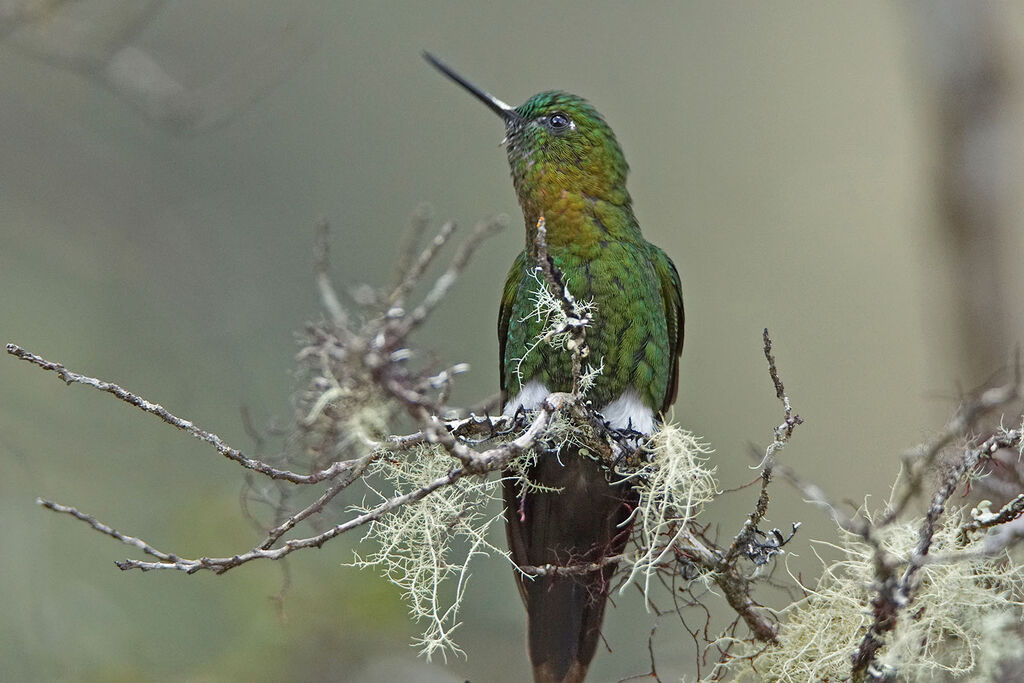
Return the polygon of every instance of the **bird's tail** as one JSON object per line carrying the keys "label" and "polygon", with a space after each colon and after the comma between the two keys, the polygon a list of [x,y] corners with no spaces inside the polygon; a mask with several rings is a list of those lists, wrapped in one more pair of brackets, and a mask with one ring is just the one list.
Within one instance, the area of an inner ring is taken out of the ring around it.
{"label": "bird's tail", "polygon": [[[635,495],[626,483],[612,484],[599,463],[572,450],[564,449],[562,454],[544,453],[529,474],[530,481],[555,490],[523,492],[513,479],[506,480],[504,492],[507,535],[513,560],[519,566],[553,565],[567,567],[589,564],[620,553],[628,539],[629,529],[625,527]],[[604,611],[615,565],[610,564],[586,573],[538,576],[533,579],[519,575],[517,581],[528,615],[528,647],[535,679],[539,683],[575,683],[583,680],[599,642]]]}

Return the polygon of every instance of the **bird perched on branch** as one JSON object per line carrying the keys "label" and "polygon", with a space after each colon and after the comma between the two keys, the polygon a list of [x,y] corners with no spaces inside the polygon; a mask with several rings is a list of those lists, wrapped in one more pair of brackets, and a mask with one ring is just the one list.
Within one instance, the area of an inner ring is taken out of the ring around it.
{"label": "bird perched on branch", "polygon": [[[535,342],[547,332],[535,312],[538,290],[551,284],[536,275],[539,269],[552,273],[577,301],[594,303],[593,323],[584,331],[590,362],[602,370],[586,394],[610,428],[650,434],[676,396],[684,319],[679,275],[666,253],[643,238],[625,185],[628,167],[614,134],[599,113],[584,99],[561,91],[541,92],[514,108],[480,89],[426,52],[428,61],[494,111],[504,121],[506,147],[514,185],[525,219],[527,247],[516,259],[504,286],[499,315],[500,380],[506,414],[538,408],[550,392],[568,392],[574,388],[573,363],[567,351]],[[603,561],[621,553],[629,536],[629,521],[635,494],[600,463],[567,444],[556,452],[542,453],[527,476],[544,489],[521,492],[519,485],[507,479],[504,492],[506,527],[512,559],[519,567],[602,565],[591,571],[552,572],[532,578],[517,572],[517,582],[528,613],[528,648],[536,682],[582,682],[595,653],[615,563]],[[538,253],[538,225],[543,226],[545,249]]]}

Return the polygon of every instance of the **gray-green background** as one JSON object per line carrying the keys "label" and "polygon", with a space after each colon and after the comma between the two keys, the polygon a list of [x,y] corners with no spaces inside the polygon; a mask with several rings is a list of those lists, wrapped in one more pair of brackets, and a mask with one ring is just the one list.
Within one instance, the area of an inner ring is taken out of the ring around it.
{"label": "gray-green background", "polygon": [[[916,6],[883,2],[491,3],[292,3],[184,0],[164,6],[133,39],[186,83],[200,85],[293,17],[313,18],[308,51],[257,100],[238,109],[223,125],[197,135],[173,135],[90,77],[26,50],[10,36],[0,42],[0,338],[134,390],[248,448],[238,409],[247,405],[259,421],[287,417],[296,329],[320,314],[311,275],[313,219],[321,213],[334,225],[334,270],[339,283],[384,282],[407,218],[421,201],[467,229],[485,216],[507,212],[512,228],[487,244],[421,338],[447,360],[471,363],[456,397],[469,403],[495,391],[495,317],[501,280],[524,238],[494,116],[419,59],[427,47],[501,98],[517,104],[540,89],[563,88],[589,97],[615,128],[632,168],[630,187],[645,235],[672,255],[682,276],[688,320],[676,419],[711,442],[724,489],[752,480],[751,443],[764,444],[782,417],[761,355],[761,329],[771,328],[783,378],[805,425],[798,430],[785,461],[841,499],[880,501],[897,470],[899,453],[941,425],[958,393],[998,367],[973,368],[966,358],[953,270],[934,195],[936,94],[927,87]],[[241,470],[212,451],[121,403],[0,357],[0,674],[3,680],[524,680],[522,611],[506,566],[484,562],[472,579],[460,636],[469,658],[427,664],[408,646],[414,630],[395,591],[371,573],[340,566],[352,558],[353,537],[293,557],[284,620],[269,599],[281,585],[277,566],[255,563],[222,576],[119,572],[112,564],[130,549],[33,504],[36,495],[74,505],[159,546],[185,555],[228,554],[248,549],[256,537],[238,510]],[[629,592],[608,615],[606,652],[593,665],[595,682],[644,671],[652,618]],[[790,487],[775,486],[771,524],[805,523],[792,548],[791,568],[811,577],[817,565],[809,539],[833,537],[829,524]],[[654,641],[663,679],[694,673],[692,641],[666,620]],[[728,495],[707,514],[731,534],[756,494],[751,490]],[[1005,34],[1021,37],[1024,20],[1011,3],[996,14]],[[81,0],[79,11],[118,12],[118,2]],[[1011,231],[1006,262],[1016,264],[1021,237]],[[1022,50],[1003,46],[1016,74]]]}

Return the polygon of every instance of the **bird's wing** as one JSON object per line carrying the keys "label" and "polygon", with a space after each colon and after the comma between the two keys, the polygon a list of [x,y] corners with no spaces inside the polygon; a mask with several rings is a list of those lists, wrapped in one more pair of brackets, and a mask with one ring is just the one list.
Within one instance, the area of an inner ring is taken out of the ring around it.
{"label": "bird's wing", "polygon": [[501,299],[498,322],[499,360],[499,373],[500,387],[502,394],[502,402],[506,399],[505,353],[508,334],[515,298],[526,273],[526,251],[519,254],[512,266],[506,280]]}
{"label": "bird's wing", "polygon": [[670,364],[669,382],[661,410],[665,413],[675,400],[678,392],[678,367],[684,339],[684,313],[680,277],[674,264],[664,251],[654,245],[650,245],[653,264],[659,279],[669,338]]}

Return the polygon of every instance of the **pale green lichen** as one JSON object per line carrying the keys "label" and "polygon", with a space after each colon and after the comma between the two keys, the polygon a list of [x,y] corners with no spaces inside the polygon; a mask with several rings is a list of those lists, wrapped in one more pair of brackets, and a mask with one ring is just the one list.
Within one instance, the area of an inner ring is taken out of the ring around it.
{"label": "pale green lichen", "polygon": [[[1008,658],[1018,656],[1023,645],[1018,630],[1024,610],[1024,566],[1004,553],[994,556],[981,553],[983,533],[973,535],[964,546],[958,540],[966,511],[950,509],[934,535],[929,560],[920,567],[911,601],[897,613],[896,629],[886,634],[877,661],[878,668],[902,681],[932,680],[940,676],[963,680],[983,681],[998,680],[998,666]],[[823,563],[824,571],[814,587],[804,587],[807,596],[778,612],[781,619],[778,645],[767,647],[760,643],[743,643],[732,653],[740,656],[727,666],[738,679],[789,682],[848,680],[852,657],[873,620],[871,603],[875,578],[874,550],[857,536],[844,532],[839,545],[821,544],[841,552],[840,560]],[[884,526],[876,531],[883,548],[893,557],[910,558],[925,520],[915,519]]]}
{"label": "pale green lichen", "polygon": [[[464,654],[451,637],[460,625],[458,615],[470,576],[469,565],[476,556],[494,553],[505,556],[505,552],[486,540],[490,527],[502,514],[495,515],[488,501],[500,495],[500,480],[488,480],[478,477],[465,477],[432,493],[416,503],[404,505],[370,524],[365,539],[377,548],[365,557],[356,555],[353,566],[376,568],[401,590],[414,620],[425,624],[423,632],[414,642],[428,659],[435,655]],[[447,474],[453,467],[453,459],[438,445],[425,445],[394,458],[384,453],[374,461],[370,473],[380,484],[372,490],[374,499],[353,507],[358,515],[368,511],[385,499],[415,490]]]}
{"label": "pale green lichen", "polygon": [[[369,524],[365,538],[375,550],[355,557],[352,566],[375,568],[401,590],[414,621],[425,626],[414,642],[426,657],[464,654],[452,637],[461,625],[458,617],[470,575],[470,563],[481,554],[508,557],[508,553],[487,540],[493,525],[502,516],[493,512],[492,500],[501,501],[501,485],[510,478],[523,490],[549,490],[529,480],[528,473],[538,457],[529,450],[510,461],[504,478],[492,480],[468,476],[442,487],[417,502],[402,506]],[[651,459],[631,475],[640,497],[635,519],[639,548],[630,565],[632,576],[645,587],[677,537],[680,526],[689,523],[716,491],[712,470],[705,467],[708,448],[690,433],[675,425],[665,425],[650,438]],[[352,506],[355,514],[365,514],[383,501],[416,490],[448,473],[454,465],[451,456],[440,446],[425,444],[401,453],[377,452],[364,480],[371,493],[360,505]],[[558,415],[548,436],[553,443],[584,445],[593,428],[566,415]]]}
{"label": "pale green lichen", "polygon": [[717,494],[717,486],[714,477],[715,468],[706,466],[711,449],[692,433],[672,423],[662,424],[649,439],[650,458],[638,467],[626,473],[640,497],[633,518],[636,552],[628,561],[629,576],[622,589],[634,581],[647,593],[650,587],[650,581],[670,554],[686,527]]}
{"label": "pale green lichen", "polygon": [[[562,301],[551,292],[548,284],[539,270],[534,270],[527,275],[538,283],[533,289],[532,311],[518,322],[522,323],[532,319],[542,323],[544,332],[536,338],[520,357],[512,359],[515,364],[514,373],[518,382],[522,383],[521,367],[526,358],[536,349],[543,344],[560,349],[573,350],[575,329],[591,320],[597,308],[596,303],[592,300],[587,301],[571,300],[572,307],[571,316],[566,311]],[[600,362],[597,367],[588,366],[584,369],[581,383],[588,378],[590,386],[601,370]]]}

